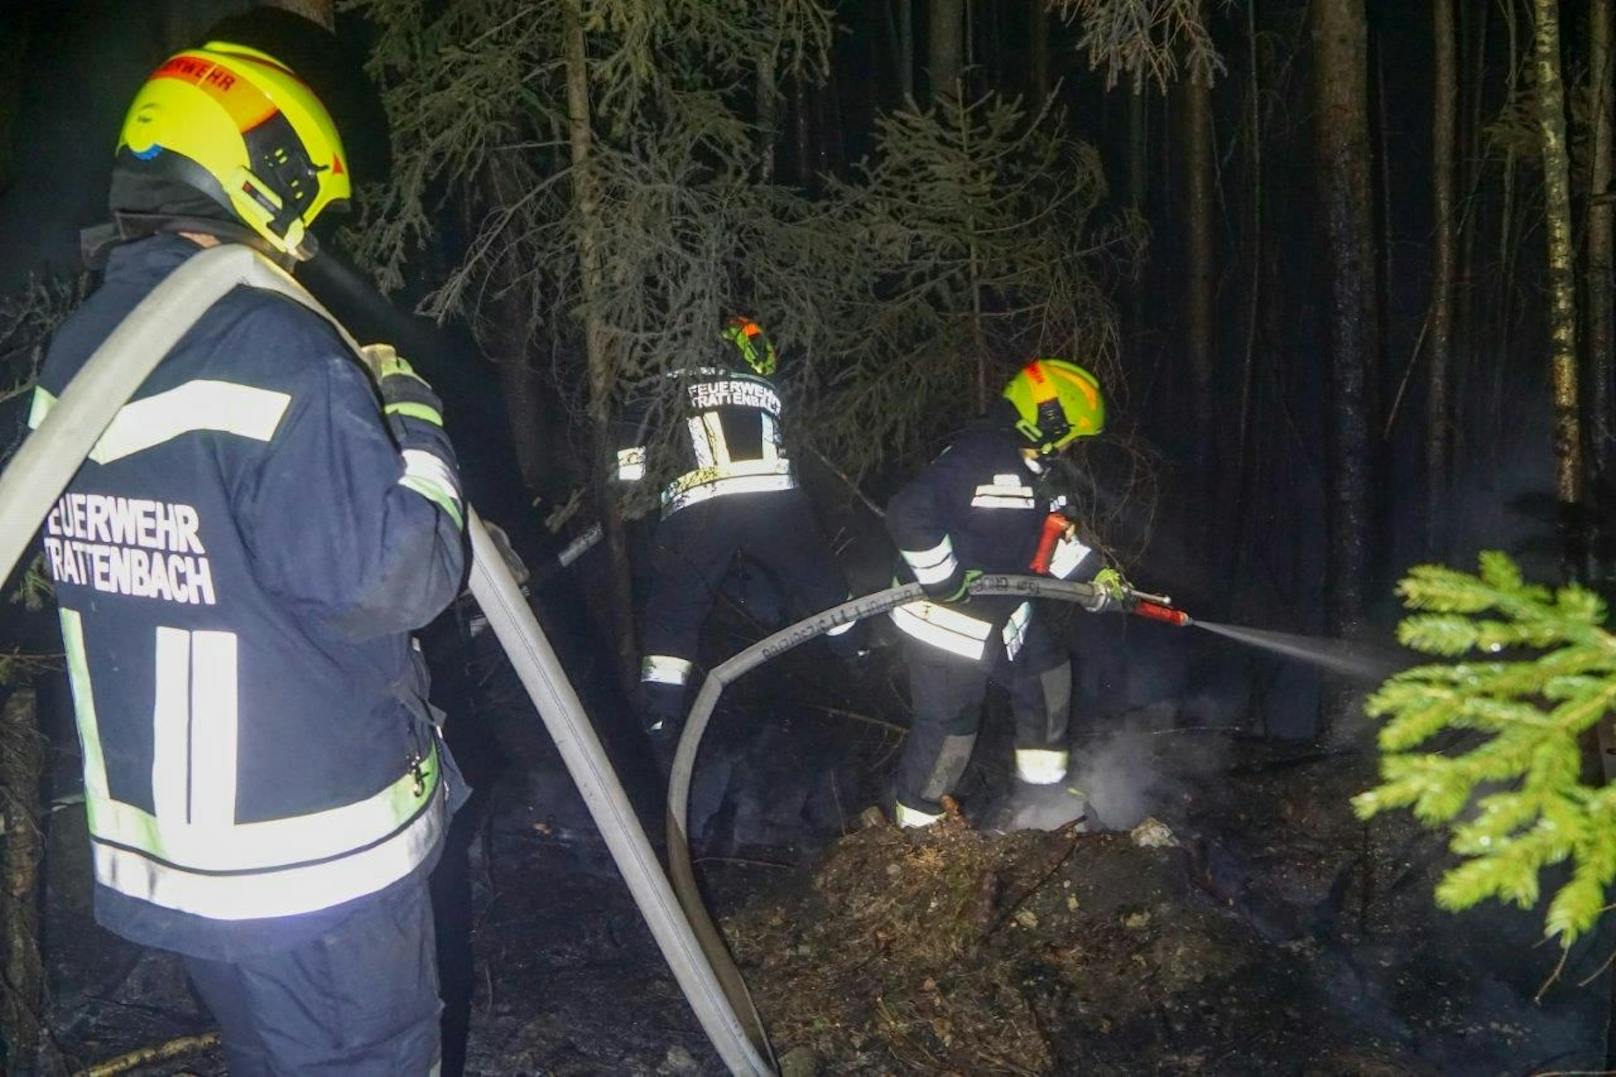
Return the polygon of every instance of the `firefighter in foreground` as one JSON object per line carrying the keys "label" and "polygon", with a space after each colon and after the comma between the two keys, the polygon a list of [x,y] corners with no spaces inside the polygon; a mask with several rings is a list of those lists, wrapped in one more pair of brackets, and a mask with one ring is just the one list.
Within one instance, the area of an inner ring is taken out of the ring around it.
{"label": "firefighter in foreground", "polygon": [[[807,495],[799,488],[782,439],[780,395],[771,380],[778,366],[777,351],[761,328],[748,318],[732,318],[721,331],[721,364],[677,372],[681,391],[670,461],[646,441],[651,418],[647,411],[626,421],[615,475],[620,482],[636,482],[662,470],[677,475],[660,491],[661,515],[653,537],[650,591],[642,613],[642,664],[638,710],[660,764],[666,769],[684,717],[687,687],[697,654],[701,628],[735,557],[741,554],[760,567],[783,593],[798,616],[808,616],[851,597],[817,524]],[[853,658],[856,648],[851,623],[828,632],[832,651],[842,658]]]}
{"label": "firefighter in foreground", "polygon": [[989,679],[1008,688],[1016,723],[1014,788],[987,813],[984,829],[1054,828],[1083,820],[1084,798],[1067,784],[1070,762],[1068,727],[1072,682],[1069,658],[1035,614],[1033,603],[1011,596],[970,597],[968,584],[983,573],[1023,574],[1039,569],[1064,578],[1092,578],[1100,584],[1094,610],[1120,597],[1121,578],[1109,569],[1096,574],[1099,558],[1066,526],[1047,566],[1033,565],[1052,505],[1036,491],[1053,457],[1082,437],[1100,434],[1106,418],[1100,385],[1089,372],[1071,362],[1045,358],[1032,361],[1012,378],[990,416],[963,431],[941,455],[890,500],[885,521],[902,557],[900,578],[919,582],[929,597],[893,609],[892,620],[905,635],[913,720],[896,773],[895,821],[908,829],[938,822],[971,757]]}
{"label": "firefighter in foreground", "polygon": [[[458,781],[431,719],[424,665],[409,635],[454,599],[465,569],[459,478],[436,396],[390,348],[369,348],[370,377],[322,318],[280,297],[240,287],[206,312],[117,416],[48,518],[43,541],[58,600],[82,751],[99,923],[132,941],[178,952],[221,1028],[232,1074],[428,1074],[439,1062],[439,1004],[426,876],[437,856]],[[267,54],[216,40],[168,59],[137,92],[118,144],[110,204],[121,235],[100,289],[56,332],[33,403],[36,426],[83,363],[141,299],[200,249],[222,243],[246,243],[286,266],[312,253],[311,222],[349,197],[349,164],[331,117],[307,85]]]}

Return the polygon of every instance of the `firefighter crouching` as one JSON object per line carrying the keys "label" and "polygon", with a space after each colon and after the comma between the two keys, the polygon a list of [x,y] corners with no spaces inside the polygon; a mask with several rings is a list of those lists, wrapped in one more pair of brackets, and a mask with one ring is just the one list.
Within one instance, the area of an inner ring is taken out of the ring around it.
{"label": "firefighter crouching", "polygon": [[[771,379],[778,366],[776,349],[756,322],[737,316],[723,328],[720,357],[714,364],[669,374],[680,381],[677,422],[666,460],[648,442],[649,413],[626,416],[615,477],[631,483],[662,472],[676,475],[660,492],[661,514],[652,539],[651,584],[640,622],[643,652],[638,707],[641,720],[664,770],[678,739],[702,627],[733,560],[740,554],[758,566],[783,593],[796,616],[807,616],[852,597],[817,524],[807,495],[799,488],[782,436],[782,400]],[[833,652],[846,659],[857,653],[853,624],[827,632]]]}
{"label": "firefighter crouching", "polygon": [[[893,609],[892,621],[904,634],[914,721],[899,762],[895,785],[895,821],[902,827],[924,827],[941,818],[944,796],[953,794],[971,758],[988,681],[992,679],[1008,688],[1016,725],[1014,789],[987,814],[986,829],[1053,828],[1084,819],[1083,795],[1067,785],[1070,762],[1068,728],[1072,680],[1069,659],[1027,601],[1011,596],[970,597],[968,583],[984,573],[1026,574],[1031,568],[1052,505],[1036,491],[1049,459],[1082,437],[1097,435],[1104,427],[1105,407],[1098,381],[1085,369],[1060,359],[1037,359],[1016,374],[987,418],[961,432],[944,452],[890,500],[885,522],[901,554],[900,580],[920,582],[929,597]],[[1093,577],[1099,559],[1069,529],[1056,547],[1048,571],[1064,578]]]}
{"label": "firefighter crouching", "polygon": [[[460,483],[437,397],[390,348],[369,348],[370,376],[322,318],[283,297],[238,287],[206,312],[120,411],[47,520],[44,548],[55,583],[81,746],[99,922],[129,940],[178,952],[220,1026],[232,1074],[426,1074],[439,1063],[439,1005],[427,875],[437,857],[451,803],[463,794],[428,710],[425,666],[409,635],[454,599],[465,569]],[[103,285],[54,335],[30,416],[37,427],[81,365],[144,297],[203,247],[243,242],[287,266],[313,252],[307,226],[350,196],[349,163],[331,117],[307,85],[269,55],[222,40],[170,57],[139,90],[121,132],[110,201],[123,242],[112,250]]]}

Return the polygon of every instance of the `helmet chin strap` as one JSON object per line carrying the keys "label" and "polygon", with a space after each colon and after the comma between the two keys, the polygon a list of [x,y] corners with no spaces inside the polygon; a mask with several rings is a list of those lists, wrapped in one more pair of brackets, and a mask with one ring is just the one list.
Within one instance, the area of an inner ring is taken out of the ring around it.
{"label": "helmet chin strap", "polygon": [[112,246],[160,234],[194,233],[213,236],[222,241],[247,246],[266,256],[287,271],[318,253],[318,245],[313,235],[305,235],[299,250],[308,251],[305,257],[279,250],[250,228],[239,223],[208,217],[120,212],[115,212],[112,226],[98,226],[81,231],[81,249],[87,269],[98,269],[104,266],[106,257]]}

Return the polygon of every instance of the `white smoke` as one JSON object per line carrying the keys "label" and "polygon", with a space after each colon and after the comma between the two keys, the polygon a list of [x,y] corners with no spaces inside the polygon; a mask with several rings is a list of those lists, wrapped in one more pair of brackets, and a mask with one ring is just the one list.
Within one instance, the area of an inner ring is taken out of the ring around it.
{"label": "white smoke", "polygon": [[1213,727],[1177,727],[1178,705],[1165,701],[1128,713],[1087,738],[1080,738],[1073,746],[1073,784],[1087,796],[1092,827],[1097,822],[1107,829],[1130,829],[1151,815],[1176,815],[1189,788],[1190,779],[1224,769],[1228,755],[1228,738]]}

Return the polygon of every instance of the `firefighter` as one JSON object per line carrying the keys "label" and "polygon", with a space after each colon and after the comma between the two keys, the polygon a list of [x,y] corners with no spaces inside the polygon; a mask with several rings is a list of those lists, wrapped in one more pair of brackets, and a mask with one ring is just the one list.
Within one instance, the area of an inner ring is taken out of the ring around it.
{"label": "firefighter", "polygon": [[[647,442],[650,411],[626,423],[615,475],[620,482],[636,482],[656,473],[675,475],[660,491],[661,514],[652,539],[650,590],[642,613],[642,665],[638,706],[642,723],[664,768],[679,733],[702,625],[737,553],[761,568],[802,617],[843,602],[851,596],[818,527],[807,495],[799,488],[782,439],[780,395],[771,380],[779,365],[775,347],[755,321],[735,316],[722,328],[719,363],[673,373],[680,382],[676,428],[667,452],[654,452]],[[848,659],[858,653],[851,623],[828,632],[833,653]]]}
{"label": "firefighter", "polygon": [[[1067,736],[1072,681],[1069,658],[1035,614],[1032,603],[1012,596],[971,597],[968,584],[984,573],[1026,574],[1032,565],[1051,506],[1036,490],[1053,457],[1081,438],[1102,432],[1106,408],[1098,381],[1085,369],[1057,358],[1032,360],[1011,379],[992,413],[960,434],[944,452],[890,500],[885,521],[901,555],[900,580],[920,582],[928,597],[894,608],[891,620],[905,636],[913,721],[895,776],[895,820],[904,828],[928,826],[941,818],[943,797],[954,793],[973,752],[986,687],[991,678],[1008,688],[1016,723],[1015,788],[988,813],[987,829],[1054,828],[1083,819],[1084,798],[1066,785],[1070,761]],[[1068,528],[1054,552],[1049,571],[1064,578],[1094,577],[1099,558]],[[1120,579],[1107,571],[1095,607],[1102,607],[1116,591]]]}
{"label": "firefighter", "polygon": [[[242,286],[207,310],[121,410],[47,519],[43,543],[56,591],[82,753],[99,922],[129,940],[181,953],[194,984],[218,1021],[232,1074],[428,1074],[439,1062],[439,1004],[427,880],[460,786],[428,706],[425,667],[410,635],[454,599],[466,567],[458,467],[433,390],[389,347],[368,348],[369,374],[324,319],[285,298]],[[269,55],[225,40],[172,55],[139,89],[120,132],[110,203],[122,241],[111,251],[103,284],[54,335],[30,415],[36,427],[81,366],[142,299],[202,248],[245,243],[288,268],[314,251],[309,225],[350,197],[350,166],[331,116],[304,82]]]}

